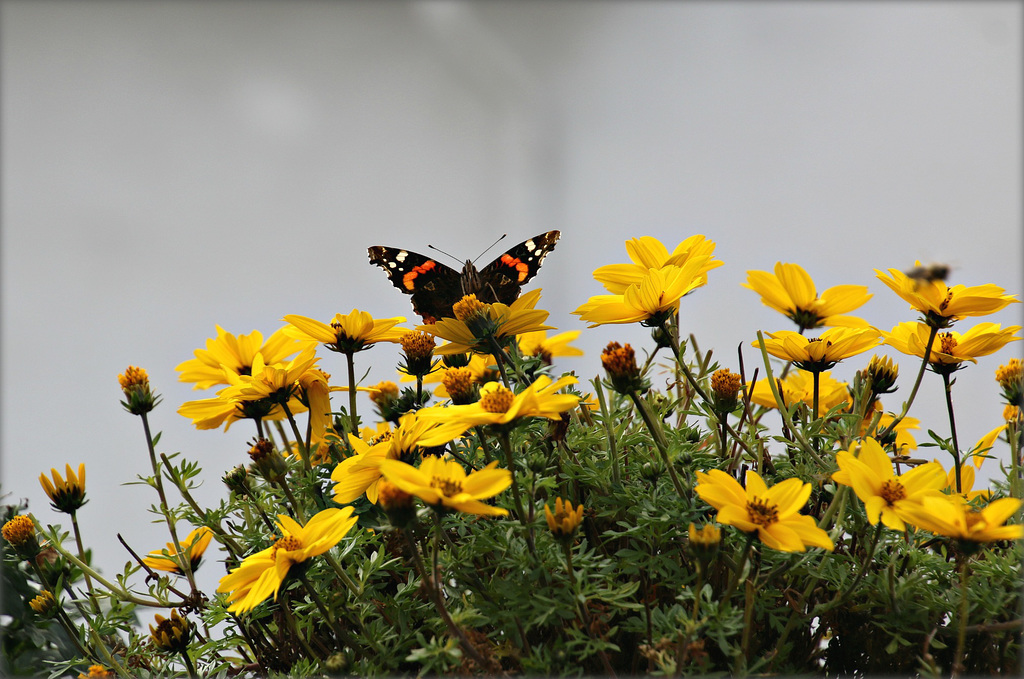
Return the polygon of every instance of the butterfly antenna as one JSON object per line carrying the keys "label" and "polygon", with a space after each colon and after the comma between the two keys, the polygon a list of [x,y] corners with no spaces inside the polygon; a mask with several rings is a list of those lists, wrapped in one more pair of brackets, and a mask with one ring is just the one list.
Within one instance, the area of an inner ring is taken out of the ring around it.
{"label": "butterfly antenna", "polygon": [[478,255],[478,257],[473,260],[474,263],[488,251],[501,241],[507,236],[507,232],[497,239],[491,245]]}
{"label": "butterfly antenna", "polygon": [[428,244],[427,246],[428,248],[436,251],[449,257],[460,264],[464,263],[456,257],[432,245]]}

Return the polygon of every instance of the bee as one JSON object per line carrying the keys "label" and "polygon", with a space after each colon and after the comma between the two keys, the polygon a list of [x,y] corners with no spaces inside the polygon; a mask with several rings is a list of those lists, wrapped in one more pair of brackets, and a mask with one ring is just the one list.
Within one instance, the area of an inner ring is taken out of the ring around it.
{"label": "bee", "polygon": [[905,272],[906,276],[914,280],[916,285],[927,283],[944,282],[948,277],[951,269],[950,265],[933,263],[926,265],[922,265],[918,260],[913,268]]}

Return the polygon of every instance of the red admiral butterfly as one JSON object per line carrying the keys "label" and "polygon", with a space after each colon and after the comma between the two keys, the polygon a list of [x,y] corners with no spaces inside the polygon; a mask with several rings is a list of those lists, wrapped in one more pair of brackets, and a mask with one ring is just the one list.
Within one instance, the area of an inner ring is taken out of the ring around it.
{"label": "red admiral butterfly", "polygon": [[560,231],[554,230],[529,239],[510,249],[481,270],[477,270],[472,261],[467,261],[461,272],[444,265],[429,257],[405,250],[380,246],[368,248],[370,262],[384,269],[393,284],[404,293],[411,295],[414,309],[428,324],[452,315],[452,306],[465,295],[474,294],[483,302],[510,304],[517,299],[523,286],[536,275],[546,255],[553,250],[560,235]]}

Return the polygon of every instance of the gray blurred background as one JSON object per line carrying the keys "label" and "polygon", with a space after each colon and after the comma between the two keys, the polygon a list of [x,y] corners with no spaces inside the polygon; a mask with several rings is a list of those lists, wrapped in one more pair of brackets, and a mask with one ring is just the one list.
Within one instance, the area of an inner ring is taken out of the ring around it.
{"label": "gray blurred background", "polygon": [[[553,228],[563,236],[535,282],[559,330],[585,328],[570,312],[601,288],[590,275],[599,265],[625,261],[624,240],[645,234],[659,237],[669,248],[695,232],[715,240],[724,266],[711,272],[709,285],[683,301],[684,329],[735,371],[738,344],[751,367],[755,332],[794,328],[741,285],[750,269],[770,270],[778,260],[804,265],[821,289],[843,283],[866,284],[876,296],[857,313],[886,331],[915,314],[874,277],[873,268],[910,268],[915,260],[951,262],[954,282],[996,284],[1021,294],[1022,3],[550,2],[2,2],[0,6],[0,67],[2,71],[2,492],[27,500],[39,519],[57,522],[37,481],[40,471],[86,462],[90,503],[79,513],[84,535],[104,572],[120,571],[129,557],[114,538],[118,530],[138,552],[161,548],[169,538],[144,510],[157,499],[147,487],[120,485],[149,470],[140,422],[120,409],[117,375],[130,364],[145,367],[165,402],[150,416],[164,452],[181,451],[205,466],[199,501],[214,503],[223,493],[222,471],[243,461],[253,427],[239,423],[230,432],[198,431],[174,411],[185,400],[213,396],[178,382],[174,369],[221,326],[233,333],[272,332],[286,313],[328,318],[358,307],[381,317],[413,314],[407,301],[367,259],[366,247],[380,244],[424,251],[429,242],[463,259],[476,256],[503,232],[511,244]],[[1003,420],[993,370],[1021,352],[1019,342],[959,373],[954,393],[961,444],[966,447]],[[600,371],[599,350],[612,339],[650,348],[648,332],[636,325],[586,330],[577,343],[587,355],[558,363],[588,380]],[[913,415],[945,437],[949,433],[938,376],[927,374]],[[393,347],[378,347],[357,357],[370,383],[393,378]],[[885,404],[897,410],[910,389],[912,361],[884,348],[904,367],[903,388]],[[199,575],[211,593],[223,569],[210,563]],[[849,380],[867,356],[838,366],[836,376]],[[986,320],[1020,323],[1019,304]],[[344,364],[330,353],[321,365],[339,377]]]}

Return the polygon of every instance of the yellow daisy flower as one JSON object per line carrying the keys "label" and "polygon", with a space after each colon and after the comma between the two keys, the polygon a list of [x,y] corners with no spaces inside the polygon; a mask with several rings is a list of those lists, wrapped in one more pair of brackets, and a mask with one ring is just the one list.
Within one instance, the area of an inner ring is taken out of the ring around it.
{"label": "yellow daisy flower", "polygon": [[228,593],[229,612],[238,613],[249,611],[273,594],[275,598],[291,566],[328,551],[344,537],[356,522],[352,507],[326,509],[313,516],[304,527],[286,515],[278,515],[278,527],[283,535],[272,546],[248,557],[236,568],[220,580],[217,592]]}
{"label": "yellow daisy flower", "polygon": [[962,496],[939,494],[922,498],[919,504],[908,506],[905,511],[908,522],[933,533],[966,542],[980,543],[1002,540],[1014,540],[1024,538],[1024,525],[1003,525],[1020,507],[1023,500],[1012,498],[1003,498],[991,502],[979,510],[971,506]]}
{"label": "yellow daisy flower", "polygon": [[[212,398],[184,402],[177,412],[181,415],[190,419],[198,430],[216,429],[223,425],[226,432],[235,421],[246,419],[265,420],[281,420],[287,418],[282,406],[264,401],[242,401],[224,394],[230,388],[226,388]],[[305,407],[296,398],[289,402],[292,415],[305,412]]]}
{"label": "yellow daisy flower", "polygon": [[510,305],[499,303],[487,304],[476,300],[475,295],[471,295],[456,303],[453,311],[457,317],[441,319],[433,324],[418,326],[417,330],[426,331],[449,342],[434,351],[437,356],[473,352],[490,354],[492,349],[487,338],[492,337],[499,342],[506,338],[526,333],[554,329],[544,324],[549,315],[548,311],[534,308],[540,297],[541,288],[523,294]]}
{"label": "yellow daisy flower", "polygon": [[408,330],[404,328],[395,328],[396,325],[405,321],[405,317],[396,317],[385,319],[375,319],[367,312],[354,309],[348,314],[336,314],[329,324],[300,315],[287,315],[282,319],[290,324],[285,330],[288,335],[300,340],[313,340],[323,344],[330,350],[345,353],[352,353],[360,351],[377,342],[386,342],[397,343]]}
{"label": "yellow daisy flower", "polygon": [[225,331],[221,326],[216,325],[217,337],[206,339],[206,348],[194,350],[195,358],[181,363],[174,369],[180,373],[179,380],[183,382],[195,382],[194,389],[205,389],[218,384],[229,384],[225,371],[238,375],[249,374],[257,354],[261,355],[265,364],[274,364],[282,362],[303,348],[303,343],[286,335],[283,328],[277,330],[264,342],[262,334],[257,331],[236,336]]}
{"label": "yellow daisy flower", "polygon": [[872,297],[865,285],[841,285],[828,288],[819,295],[809,274],[799,265],[779,262],[775,265],[774,272],[752,270],[747,272],[747,282],[742,285],[756,292],[761,296],[761,302],[792,319],[802,330],[823,326],[868,327],[868,323],[861,318],[843,315],[860,307]]}
{"label": "yellow daisy flower", "polygon": [[578,330],[564,332],[548,337],[545,330],[523,333],[518,336],[518,342],[521,353],[526,356],[537,356],[550,366],[554,357],[570,357],[583,356],[584,352],[576,347],[570,346],[569,342],[576,340],[582,332]]}
{"label": "yellow daisy flower", "polygon": [[420,417],[429,421],[449,423],[460,427],[458,434],[476,425],[504,425],[522,417],[545,417],[549,419],[560,419],[561,413],[578,406],[579,397],[571,394],[558,394],[558,390],[577,381],[574,376],[566,375],[553,382],[549,377],[543,375],[521,392],[516,395],[498,382],[489,382],[482,387],[480,399],[477,403],[465,405],[426,408],[418,412]]}
{"label": "yellow daisy flower", "polygon": [[[988,501],[991,497],[991,491],[986,489],[974,491],[973,487],[976,480],[976,473],[975,468],[965,464],[961,464],[960,469],[961,493],[958,494],[971,503],[978,498]],[[956,467],[951,467],[946,478],[946,484],[944,488],[950,495],[956,495]]]}
{"label": "yellow daisy flower", "polygon": [[544,505],[545,517],[549,529],[556,538],[561,539],[571,538],[580,524],[582,524],[584,508],[582,504],[575,507],[567,500],[557,497],[554,504],[554,511],[546,504]]}
{"label": "yellow daisy flower", "polygon": [[[213,537],[212,529],[204,526],[192,530],[180,543],[183,553],[187,554],[191,567],[191,572],[195,572],[202,560],[203,555]],[[144,563],[154,570],[166,571],[178,575],[183,575],[180,558],[172,543],[167,543],[166,550],[151,551],[147,557],[143,559]]]}
{"label": "yellow daisy flower", "polygon": [[698,287],[707,284],[707,271],[722,266],[723,262],[712,259],[716,243],[699,234],[691,236],[676,246],[672,253],[656,238],[647,236],[631,239],[625,242],[627,253],[633,264],[615,264],[603,266],[594,271],[594,278],[603,284],[607,290],[613,294],[623,294],[630,285],[639,285],[651,269],[660,269],[667,266],[676,266],[683,267],[689,259],[701,258],[702,264],[696,274],[698,281]]}
{"label": "yellow daisy flower", "polygon": [[875,269],[876,277],[910,304],[912,308],[922,313],[927,324],[932,327],[944,328],[949,326],[955,321],[967,316],[982,316],[994,313],[1013,303],[1021,301],[1010,295],[1006,295],[1003,288],[990,284],[967,287],[963,285],[949,286],[942,280],[924,281],[907,275],[897,269],[889,269],[889,275]]}
{"label": "yellow daisy flower", "polygon": [[[768,338],[764,341],[767,352],[772,355],[794,363],[799,368],[813,372],[820,372],[831,369],[841,360],[863,352],[879,344],[879,331],[873,327],[863,328],[836,327],[825,331],[818,338],[808,338],[795,331],[781,331],[773,333],[766,333]],[[759,344],[756,340],[752,345],[759,349]]]}
{"label": "yellow daisy flower", "polygon": [[817,527],[812,517],[799,514],[798,510],[806,504],[811,492],[811,485],[793,477],[768,488],[759,475],[751,469],[746,472],[745,488],[731,476],[720,470],[712,470],[708,472],[697,471],[698,484],[695,489],[699,497],[718,510],[716,520],[720,523],[733,526],[744,532],[751,533],[756,531],[761,541],[770,548],[787,552],[802,552],[809,546],[816,546],[831,551],[835,546],[826,532]]}
{"label": "yellow daisy flower", "polygon": [[650,269],[638,283],[628,286],[623,294],[593,296],[585,303],[572,312],[593,327],[604,324],[614,324],[640,322],[646,325],[657,326],[677,310],[681,298],[703,284],[699,273],[710,257],[706,256],[688,259],[682,267],[668,266],[658,269]]}
{"label": "yellow daisy flower", "polygon": [[944,487],[946,480],[945,470],[937,461],[920,465],[899,476],[895,475],[892,462],[876,439],[868,437],[859,445],[859,455],[853,445],[849,451],[840,451],[836,457],[840,470],[831,476],[835,482],[852,487],[864,504],[867,517],[871,525],[877,525],[880,518],[884,525],[894,530],[905,530],[905,510],[908,505],[913,504],[929,493],[936,494]]}
{"label": "yellow daisy flower", "polygon": [[309,346],[288,363],[271,365],[266,365],[258,354],[253,363],[251,375],[240,375],[235,382],[220,393],[226,398],[247,402],[268,399],[276,403],[284,403],[292,399],[301,380],[320,379],[323,374],[307,376],[307,372],[313,370],[318,359],[314,346]]}
{"label": "yellow daisy flower", "polygon": [[[1013,325],[1003,329],[1000,324],[986,322],[978,324],[962,334],[955,331],[939,332],[933,344],[928,360],[932,368],[937,372],[957,370],[966,361],[976,363],[976,357],[989,355],[1003,348],[1008,343],[1022,338],[1014,335],[1022,327]],[[930,328],[926,324],[918,322],[904,322],[899,324],[890,332],[883,331],[884,343],[893,347],[903,353],[923,358],[930,334]]]}
{"label": "yellow daisy flower", "polygon": [[83,462],[79,466],[77,476],[69,464],[66,464],[66,472],[63,479],[55,468],[51,468],[52,482],[46,476],[44,472],[39,478],[40,484],[51,501],[53,508],[57,511],[71,514],[85,504],[85,466]]}
{"label": "yellow daisy flower", "polygon": [[[786,405],[801,402],[809,406],[813,403],[814,386],[812,373],[802,370],[794,370],[778,383],[781,385],[780,393]],[[834,379],[828,370],[819,374],[819,408],[825,412],[850,399],[847,383]],[[766,378],[755,383],[751,395],[751,402],[770,408],[777,408],[778,405],[768,379]]]}
{"label": "yellow daisy flower", "polygon": [[381,465],[381,471],[389,481],[402,490],[421,499],[436,510],[453,509],[462,512],[490,516],[503,516],[508,514],[507,510],[480,502],[504,491],[512,482],[512,473],[505,469],[496,469],[497,461],[490,463],[483,469],[468,475],[458,462],[431,456],[423,457],[419,469],[398,460],[385,460]]}

